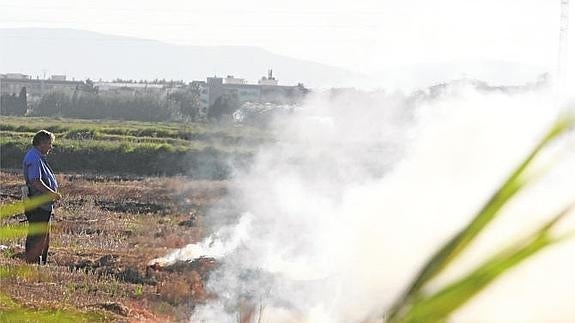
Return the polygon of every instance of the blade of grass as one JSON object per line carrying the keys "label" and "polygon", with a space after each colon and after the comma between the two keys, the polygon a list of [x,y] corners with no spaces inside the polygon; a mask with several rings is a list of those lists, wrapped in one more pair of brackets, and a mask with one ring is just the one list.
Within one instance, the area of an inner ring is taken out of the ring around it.
{"label": "blade of grass", "polygon": [[563,217],[572,210],[574,206],[570,206],[554,217],[526,239],[520,241],[489,259],[465,277],[449,285],[430,297],[422,298],[415,302],[403,318],[399,318],[396,322],[408,323],[415,322],[444,320],[473,297],[483,290],[492,282],[508,271],[547,247],[572,236],[570,235],[559,238],[552,237],[549,232],[559,221]]}
{"label": "blade of grass", "polygon": [[48,202],[53,199],[47,194],[25,200],[24,201],[20,201],[0,206],[0,218],[11,216],[17,214],[22,213],[26,210],[31,210],[36,208],[43,204]]}
{"label": "blade of grass", "polygon": [[[15,267],[11,266],[0,266],[0,279],[4,279],[12,277],[25,277],[30,276],[33,270],[30,266],[19,266]],[[0,292],[0,306],[2,306],[2,295]]]}
{"label": "blade of grass", "polygon": [[510,199],[525,186],[532,177],[525,177],[524,175],[528,167],[545,146],[564,133],[574,124],[574,119],[570,117],[563,117],[558,120],[541,140],[527,157],[513,172],[509,177],[487,202],[466,227],[465,227],[450,240],[431,257],[405,291],[392,306],[387,317],[387,321],[392,321],[417,295],[425,284],[436,276],[464,250],[497,215]]}
{"label": "blade of grass", "polygon": [[40,224],[31,224],[27,225],[17,224],[18,225],[1,227],[0,230],[0,241],[9,240],[14,240],[25,237],[28,233],[33,234],[39,234],[44,233],[47,229],[46,225]]}

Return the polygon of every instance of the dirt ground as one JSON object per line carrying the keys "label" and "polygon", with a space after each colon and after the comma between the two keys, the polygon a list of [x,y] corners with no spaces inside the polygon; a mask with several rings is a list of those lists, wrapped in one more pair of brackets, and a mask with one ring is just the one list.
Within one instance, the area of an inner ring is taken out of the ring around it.
{"label": "dirt ground", "polygon": [[[204,287],[205,280],[216,264],[210,259],[204,259],[168,270],[146,267],[149,260],[168,254],[172,250],[200,240],[206,233],[204,227],[206,212],[225,196],[230,184],[225,181],[193,181],[186,178],[131,178],[60,174],[58,178],[63,199],[58,203],[52,223],[50,252],[47,266],[29,265],[20,259],[25,239],[4,240],[0,236],[0,269],[17,274],[3,276],[0,285],[0,294],[6,295],[14,302],[31,310],[56,309],[72,309],[84,312],[97,312],[104,321],[133,322],[154,322],[187,321],[195,305],[204,302],[211,297]],[[20,199],[21,174],[3,170],[0,174],[0,200],[3,205]],[[25,217],[21,214],[0,220],[0,226],[25,225]],[[6,302],[0,302],[0,310],[4,307]]]}

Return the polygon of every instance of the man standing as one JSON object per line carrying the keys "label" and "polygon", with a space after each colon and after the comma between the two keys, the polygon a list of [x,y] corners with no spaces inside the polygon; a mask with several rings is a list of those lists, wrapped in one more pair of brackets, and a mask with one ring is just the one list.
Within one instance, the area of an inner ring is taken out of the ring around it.
{"label": "man standing", "polygon": [[52,148],[52,144],[55,139],[54,134],[45,130],[41,130],[34,135],[32,142],[33,146],[26,154],[23,161],[23,173],[29,193],[28,198],[49,194],[51,201],[41,205],[37,208],[25,212],[30,228],[26,239],[25,248],[25,260],[30,263],[46,264],[48,253],[49,241],[50,219],[53,213],[53,202],[61,198],[61,195],[57,192],[58,186],[54,173],[46,161],[46,156]]}

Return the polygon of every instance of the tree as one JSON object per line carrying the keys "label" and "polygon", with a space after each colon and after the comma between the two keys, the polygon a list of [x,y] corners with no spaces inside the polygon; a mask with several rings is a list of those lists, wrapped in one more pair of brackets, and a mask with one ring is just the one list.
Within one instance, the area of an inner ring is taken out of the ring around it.
{"label": "tree", "polygon": [[70,97],[66,94],[62,92],[52,92],[42,96],[38,105],[34,110],[34,115],[49,116],[67,116],[71,113],[72,109],[72,101]]}
{"label": "tree", "polygon": [[235,111],[239,108],[240,104],[239,105],[239,100],[236,94],[229,95],[227,94],[217,98],[212,106],[211,105],[208,111],[208,118],[220,120],[225,116],[229,116]]}
{"label": "tree", "polygon": [[192,85],[192,86],[177,90],[171,93],[167,97],[168,103],[175,105],[177,111],[182,117],[188,121],[194,120],[198,117],[200,106],[200,91],[198,87]]}
{"label": "tree", "polygon": [[15,94],[7,95],[2,95],[0,99],[0,114],[5,115],[24,116],[27,111],[27,94],[26,87],[23,87],[17,97]]}

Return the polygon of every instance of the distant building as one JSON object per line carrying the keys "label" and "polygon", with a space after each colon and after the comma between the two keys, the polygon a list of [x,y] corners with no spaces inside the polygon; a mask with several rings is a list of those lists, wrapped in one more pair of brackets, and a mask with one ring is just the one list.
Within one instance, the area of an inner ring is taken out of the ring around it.
{"label": "distant building", "polygon": [[278,80],[276,80],[273,76],[273,72],[270,68],[270,70],[268,70],[268,75],[266,78],[265,76],[260,79],[258,83],[258,84],[263,85],[270,85],[274,86],[278,85]]}
{"label": "distant building", "polygon": [[301,100],[308,91],[300,84],[293,86],[288,86],[278,85],[278,80],[273,76],[272,70],[268,70],[268,75],[261,78],[257,84],[249,84],[243,79],[229,75],[225,78],[217,77],[208,77],[206,82],[200,81],[195,81],[191,83],[200,89],[200,100],[202,103],[201,112],[206,113],[214,105],[219,98],[226,96],[236,99],[239,105],[241,105],[247,102],[260,103],[292,104]]}
{"label": "distant building", "polygon": [[0,95],[6,95],[19,94],[22,88],[26,88],[27,100],[32,103],[39,101],[44,94],[57,91],[72,95],[77,88],[82,86],[85,84],[80,81],[66,81],[64,75],[56,75],[47,80],[41,79],[32,79],[28,75],[16,73],[8,73],[0,75]]}
{"label": "distant building", "polygon": [[114,90],[120,88],[129,88],[145,90],[146,89],[161,89],[165,86],[163,84],[149,83],[139,83],[117,82],[106,82],[100,81],[93,84],[98,87],[100,91],[109,91]]}
{"label": "distant building", "polygon": [[24,80],[26,79],[30,79],[32,78],[28,75],[19,73],[6,73],[8,74],[2,74],[1,77],[3,79]]}
{"label": "distant building", "polygon": [[243,80],[245,79],[237,78],[233,77],[232,75],[228,75],[223,81],[224,84],[247,84],[247,81]]}
{"label": "distant building", "polygon": [[113,82],[68,81],[65,75],[53,75],[48,79],[32,79],[29,75],[16,73],[0,74],[0,91],[2,95],[17,95],[21,92],[22,88],[26,88],[28,102],[32,104],[39,102],[43,95],[52,92],[62,92],[71,96],[78,91],[93,91],[101,95],[126,97],[144,95],[151,95],[161,97],[185,88],[199,91],[200,114],[206,115],[217,100],[224,97],[240,107],[243,104],[249,102],[253,103],[292,104],[299,102],[309,91],[301,84],[290,86],[279,85],[277,80],[269,69],[267,76],[262,77],[257,84],[250,84],[244,79],[229,75],[224,78],[215,76],[209,77],[204,81],[195,81],[187,85],[183,81],[171,82],[162,81],[146,82],[140,82],[124,81],[119,79]]}
{"label": "distant building", "polygon": [[66,75],[52,75],[50,79],[53,81],[66,81]]}
{"label": "distant building", "polygon": [[224,84],[223,90],[224,94],[238,99],[239,103],[250,102],[259,102],[261,99],[261,93],[262,91],[261,86],[253,84]]}
{"label": "distant building", "polygon": [[215,76],[213,77],[208,77],[206,82],[207,86],[208,104],[208,109],[212,106],[218,98],[224,95],[223,79]]}
{"label": "distant building", "polygon": [[154,83],[114,82],[106,82],[100,81],[93,84],[98,89],[98,93],[111,95],[130,96],[137,96],[147,94],[156,95],[160,95],[166,93],[166,86],[163,84]]}

